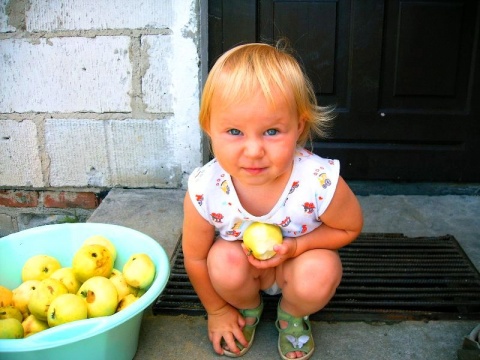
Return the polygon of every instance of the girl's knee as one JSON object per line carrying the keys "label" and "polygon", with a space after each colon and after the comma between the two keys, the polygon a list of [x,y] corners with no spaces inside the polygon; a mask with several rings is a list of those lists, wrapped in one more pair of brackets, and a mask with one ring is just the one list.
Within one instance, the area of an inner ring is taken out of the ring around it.
{"label": "girl's knee", "polygon": [[342,267],[340,259],[336,252],[328,250],[314,250],[315,253],[309,254],[302,259],[297,259],[299,260],[291,270],[292,274],[288,278],[288,284],[298,297],[313,302],[322,302],[333,297],[342,277]]}
{"label": "girl's knee", "polygon": [[242,283],[248,271],[248,261],[240,245],[233,242],[228,242],[224,240],[217,240],[210,250],[207,260],[207,264],[210,277],[213,284],[220,283],[235,287],[237,283]]}

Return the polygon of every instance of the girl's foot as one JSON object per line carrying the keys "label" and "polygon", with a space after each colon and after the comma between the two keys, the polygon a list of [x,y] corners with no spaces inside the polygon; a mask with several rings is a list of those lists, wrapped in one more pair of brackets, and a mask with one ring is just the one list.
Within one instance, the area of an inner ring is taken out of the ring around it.
{"label": "girl's foot", "polygon": [[243,333],[245,337],[248,342],[248,346],[244,348],[241,344],[237,342],[237,345],[241,351],[239,353],[235,353],[230,351],[226,348],[224,350],[224,355],[231,357],[239,357],[245,354],[251,347],[253,343],[256,328],[260,320],[261,315],[263,311],[264,305],[262,297],[261,302],[257,308],[251,309],[244,309],[239,311],[245,319],[246,323],[243,329]]}
{"label": "girl's foot", "polygon": [[279,332],[278,345],[278,349],[281,357],[285,360],[291,359],[306,360],[310,358],[314,350],[314,343],[312,335],[310,322],[308,316],[304,317],[294,317],[280,309],[280,300],[277,309],[277,317],[276,326]]}

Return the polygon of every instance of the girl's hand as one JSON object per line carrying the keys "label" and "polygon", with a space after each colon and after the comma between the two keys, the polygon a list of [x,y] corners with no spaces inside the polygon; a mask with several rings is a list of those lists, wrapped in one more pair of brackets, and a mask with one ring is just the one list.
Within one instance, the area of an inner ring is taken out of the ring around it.
{"label": "girl's hand", "polygon": [[245,325],[245,320],[238,311],[237,309],[228,304],[227,303],[224,307],[213,313],[208,313],[208,328],[209,338],[212,343],[215,352],[220,355],[223,355],[224,349],[222,346],[222,339],[223,339],[229,351],[237,353],[241,351],[237,346],[235,340],[236,340],[245,347],[249,345],[243,334],[242,330]]}
{"label": "girl's hand", "polygon": [[297,248],[297,242],[296,238],[284,238],[282,244],[273,246],[276,253],[272,258],[265,260],[260,260],[256,259],[242,243],[242,247],[245,253],[248,257],[248,259],[251,265],[259,269],[273,268],[276,267],[285,261],[295,256]]}

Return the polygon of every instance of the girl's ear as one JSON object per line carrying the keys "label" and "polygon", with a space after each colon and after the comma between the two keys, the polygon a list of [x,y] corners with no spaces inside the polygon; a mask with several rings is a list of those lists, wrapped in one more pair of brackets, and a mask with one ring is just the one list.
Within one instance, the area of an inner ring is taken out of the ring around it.
{"label": "girl's ear", "polygon": [[306,115],[300,115],[298,119],[298,130],[297,128],[298,137],[300,137],[303,133],[306,125],[306,121],[307,121]]}

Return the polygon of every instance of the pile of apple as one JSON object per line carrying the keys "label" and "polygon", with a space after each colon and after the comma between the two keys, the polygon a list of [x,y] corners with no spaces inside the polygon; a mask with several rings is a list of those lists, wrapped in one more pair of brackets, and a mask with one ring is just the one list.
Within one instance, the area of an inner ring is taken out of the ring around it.
{"label": "pile of apple", "polygon": [[129,257],[122,270],[114,268],[117,253],[112,241],[97,234],[86,239],[74,255],[71,267],[63,267],[57,259],[49,255],[41,254],[30,257],[22,267],[22,282],[16,289],[9,289],[0,285],[0,339],[15,339],[27,337],[51,327],[78,320],[111,315],[124,309],[144,294],[153,282],[156,270],[155,265],[148,254],[141,253],[133,254]]}

